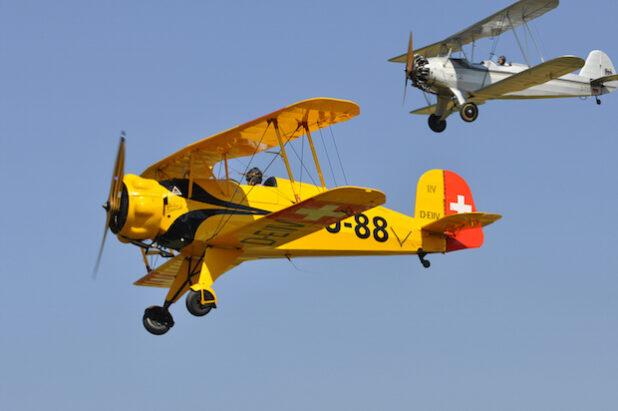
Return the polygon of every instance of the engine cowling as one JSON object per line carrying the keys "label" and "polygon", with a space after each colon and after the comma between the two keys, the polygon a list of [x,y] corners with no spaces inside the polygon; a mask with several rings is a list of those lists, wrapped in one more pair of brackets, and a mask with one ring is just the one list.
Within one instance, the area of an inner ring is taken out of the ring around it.
{"label": "engine cowling", "polygon": [[168,191],[155,180],[142,178],[135,175],[128,174],[124,176],[119,210],[111,216],[110,229],[120,237],[138,240],[153,239],[162,233],[162,229],[161,225],[164,215],[164,200]]}

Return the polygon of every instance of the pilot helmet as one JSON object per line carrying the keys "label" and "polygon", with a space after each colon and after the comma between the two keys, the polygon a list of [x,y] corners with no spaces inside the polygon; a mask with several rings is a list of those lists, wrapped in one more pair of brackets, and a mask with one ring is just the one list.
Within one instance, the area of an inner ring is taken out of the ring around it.
{"label": "pilot helmet", "polygon": [[262,177],[263,175],[261,171],[258,167],[252,167],[246,174],[246,180],[248,184],[253,185],[260,184],[262,181]]}

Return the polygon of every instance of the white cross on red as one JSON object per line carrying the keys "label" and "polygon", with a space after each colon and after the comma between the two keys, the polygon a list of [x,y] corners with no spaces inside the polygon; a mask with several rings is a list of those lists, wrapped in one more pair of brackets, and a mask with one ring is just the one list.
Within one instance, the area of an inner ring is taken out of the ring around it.
{"label": "white cross on red", "polygon": [[451,202],[450,205],[450,210],[458,213],[471,212],[472,212],[472,206],[465,203],[465,197],[462,195],[458,195],[457,198],[457,202],[455,203]]}

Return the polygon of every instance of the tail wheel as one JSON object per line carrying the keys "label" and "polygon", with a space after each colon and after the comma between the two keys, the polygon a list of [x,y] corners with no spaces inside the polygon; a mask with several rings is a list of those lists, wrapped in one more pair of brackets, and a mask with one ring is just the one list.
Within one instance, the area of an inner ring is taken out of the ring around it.
{"label": "tail wheel", "polygon": [[473,122],[478,116],[478,108],[476,104],[471,102],[470,102],[463,105],[460,111],[461,118],[466,122]]}
{"label": "tail wheel", "polygon": [[192,315],[197,316],[203,316],[209,313],[212,308],[216,308],[216,304],[213,302],[209,302],[202,305],[202,291],[204,294],[204,299],[208,301],[209,300],[215,300],[213,294],[206,290],[199,291],[189,290],[186,299],[186,305],[187,309]]}
{"label": "tail wheel", "polygon": [[428,119],[428,124],[431,130],[437,133],[439,133],[445,130],[446,126],[446,122],[445,120],[441,120],[441,116],[435,115],[436,114],[431,114]]}

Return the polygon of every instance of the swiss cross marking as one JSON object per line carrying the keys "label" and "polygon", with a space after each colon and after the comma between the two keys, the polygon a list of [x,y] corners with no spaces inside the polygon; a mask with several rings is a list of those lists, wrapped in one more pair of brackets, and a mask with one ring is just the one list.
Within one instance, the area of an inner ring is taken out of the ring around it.
{"label": "swiss cross marking", "polygon": [[318,209],[302,208],[296,210],[296,214],[307,215],[304,218],[305,221],[316,221],[324,217],[341,217],[346,214],[341,211],[334,211],[341,206],[336,205],[327,204]]}
{"label": "swiss cross marking", "polygon": [[471,212],[472,210],[472,206],[470,205],[465,204],[465,199],[463,195],[458,195],[457,198],[457,202],[455,203],[451,202],[450,205],[450,209],[451,211],[455,211],[458,213]]}

